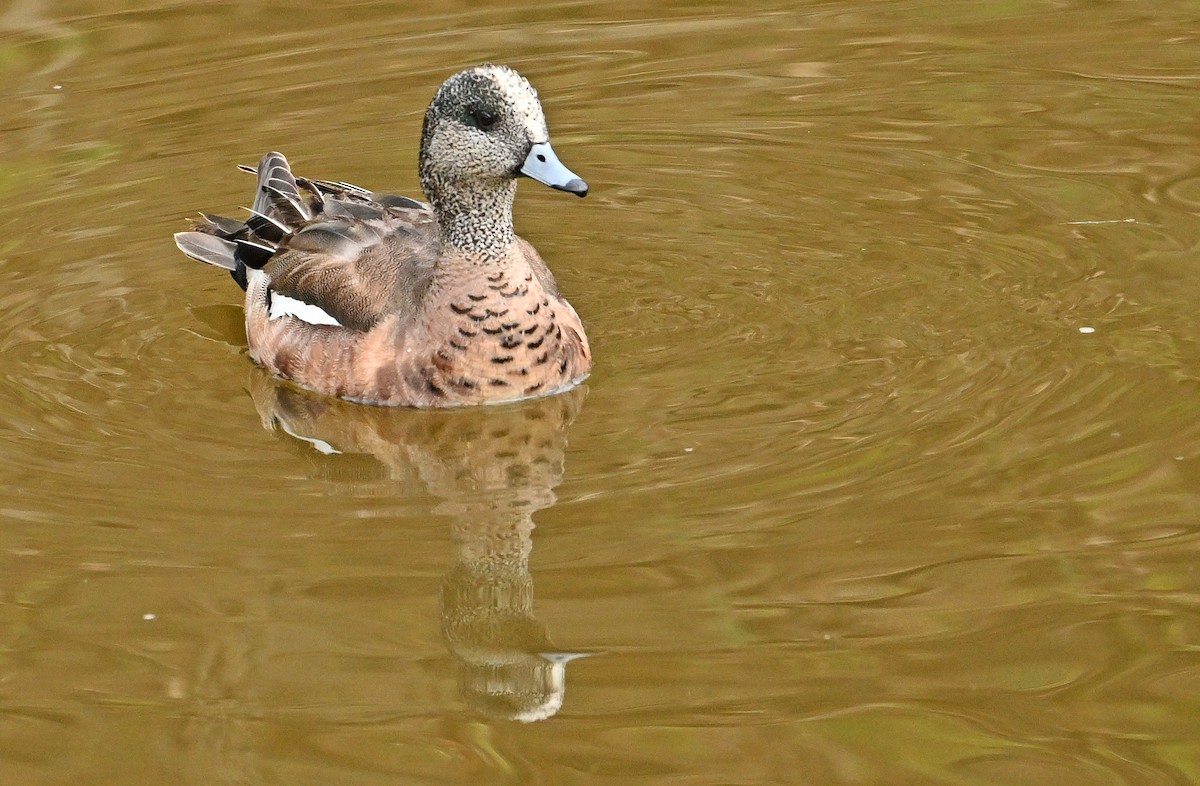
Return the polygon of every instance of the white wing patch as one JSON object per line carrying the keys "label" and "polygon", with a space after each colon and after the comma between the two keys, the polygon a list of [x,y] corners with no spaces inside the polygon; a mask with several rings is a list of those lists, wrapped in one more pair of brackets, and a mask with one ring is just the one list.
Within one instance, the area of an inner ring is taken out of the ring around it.
{"label": "white wing patch", "polygon": [[298,319],[309,324],[320,325],[341,326],[340,322],[318,306],[272,292],[271,297],[271,303],[268,318],[272,320],[290,316]]}

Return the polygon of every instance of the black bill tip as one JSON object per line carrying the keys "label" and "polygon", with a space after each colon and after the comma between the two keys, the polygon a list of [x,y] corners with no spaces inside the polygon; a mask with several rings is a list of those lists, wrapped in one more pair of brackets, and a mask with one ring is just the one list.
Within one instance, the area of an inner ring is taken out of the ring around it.
{"label": "black bill tip", "polygon": [[554,186],[554,188],[574,194],[582,198],[588,194],[589,188],[586,182],[579,178],[575,178],[562,185],[558,186]]}

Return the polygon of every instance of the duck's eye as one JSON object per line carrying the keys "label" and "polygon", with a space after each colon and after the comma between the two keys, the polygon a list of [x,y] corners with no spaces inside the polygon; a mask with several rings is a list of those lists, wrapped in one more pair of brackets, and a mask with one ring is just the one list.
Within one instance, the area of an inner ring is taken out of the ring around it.
{"label": "duck's eye", "polygon": [[499,120],[497,114],[486,109],[476,107],[469,110],[468,115],[470,124],[477,128],[486,132],[492,130],[497,124]]}

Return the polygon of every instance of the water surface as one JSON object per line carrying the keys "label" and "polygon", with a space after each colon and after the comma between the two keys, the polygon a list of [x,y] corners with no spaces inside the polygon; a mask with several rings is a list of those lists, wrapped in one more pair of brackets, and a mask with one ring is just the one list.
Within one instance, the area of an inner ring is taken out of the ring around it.
{"label": "water surface", "polygon": [[[1200,527],[1200,331],[1200,129],[1195,3],[1003,2],[630,3],[254,5],[18,1],[0,14],[0,231],[0,769],[5,783],[472,783],[1171,784],[1200,782]],[[312,397],[268,378],[247,360],[236,289],[227,277],[182,258],[169,238],[197,210],[234,213],[253,185],[233,167],[280,148],[302,173],[417,196],[415,161],[422,110],[446,75],[481,60],[513,64],[540,89],[558,155],[594,189],[584,202],[523,182],[516,207],[518,230],[539,247],[588,327],[598,365],[585,388],[555,399],[475,412],[425,413],[362,408]]]}

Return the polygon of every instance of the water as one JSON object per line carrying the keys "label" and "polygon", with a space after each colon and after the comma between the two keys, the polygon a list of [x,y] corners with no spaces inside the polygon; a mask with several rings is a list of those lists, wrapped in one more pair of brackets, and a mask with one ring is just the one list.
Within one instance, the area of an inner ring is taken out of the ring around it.
{"label": "water", "polygon": [[[0,231],[0,766],[4,783],[492,783],[1153,784],[1200,782],[1199,531],[1200,132],[1195,3],[954,2],[570,4],[204,6],[19,0],[0,13]],[[488,59],[517,66],[541,91],[557,153],[594,188],[583,202],[524,182],[516,206],[518,229],[540,249],[588,327],[598,365],[585,390],[528,405],[447,414],[376,410],[313,398],[267,378],[246,359],[236,287],[224,276],[181,257],[169,238],[196,209],[228,213],[249,201],[251,181],[232,167],[279,148],[305,173],[413,195],[420,114],[445,75]]]}

